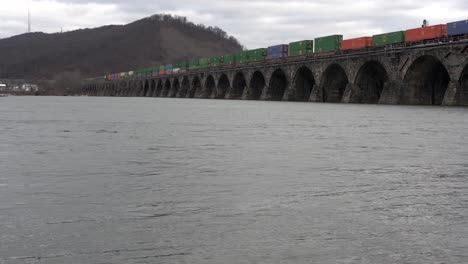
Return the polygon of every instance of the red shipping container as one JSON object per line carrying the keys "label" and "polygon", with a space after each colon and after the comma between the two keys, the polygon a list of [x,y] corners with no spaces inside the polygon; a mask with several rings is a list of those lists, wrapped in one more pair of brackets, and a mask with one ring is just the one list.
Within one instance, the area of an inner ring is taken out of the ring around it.
{"label": "red shipping container", "polygon": [[358,49],[370,47],[373,45],[373,41],[372,37],[361,37],[359,38],[350,39],[344,40],[342,42],[341,49],[344,50]]}
{"label": "red shipping container", "polygon": [[442,25],[437,25],[418,28],[406,30],[405,32],[405,36],[406,42],[412,42],[424,40],[434,39],[441,38],[448,35],[448,29],[446,24],[440,24]]}
{"label": "red shipping container", "polygon": [[117,75],[119,80],[123,78],[122,77],[121,73],[118,73]]}
{"label": "red shipping container", "polygon": [[166,70],[160,70],[159,73],[159,75],[165,75],[166,74]]}

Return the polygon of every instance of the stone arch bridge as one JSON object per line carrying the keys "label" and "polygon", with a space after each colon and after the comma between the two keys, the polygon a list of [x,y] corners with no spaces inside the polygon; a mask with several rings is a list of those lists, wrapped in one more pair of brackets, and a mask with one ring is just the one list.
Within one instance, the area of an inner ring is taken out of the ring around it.
{"label": "stone arch bridge", "polygon": [[250,63],[239,65],[209,68],[173,75],[84,84],[76,94],[92,96],[130,96],[196,98],[300,101],[323,102],[435,105],[468,105],[468,41],[461,41],[397,47],[390,47],[345,53],[332,54],[302,58],[289,58],[258,63]]}

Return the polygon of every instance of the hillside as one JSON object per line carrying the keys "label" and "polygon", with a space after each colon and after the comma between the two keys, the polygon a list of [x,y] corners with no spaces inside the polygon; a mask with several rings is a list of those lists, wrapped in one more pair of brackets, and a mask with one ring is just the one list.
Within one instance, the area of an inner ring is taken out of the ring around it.
{"label": "hillside", "polygon": [[126,25],[113,25],[90,29],[84,29],[61,33],[48,34],[42,33],[28,33],[0,40],[0,78],[19,79],[51,79],[64,72],[79,72],[81,76],[89,76],[102,75],[113,72],[120,72],[145,67],[188,60],[195,57],[211,56],[240,51],[242,47],[235,38],[227,36],[225,32],[218,28],[206,27],[202,25],[195,25],[182,17],[173,17],[169,15],[155,15]]}

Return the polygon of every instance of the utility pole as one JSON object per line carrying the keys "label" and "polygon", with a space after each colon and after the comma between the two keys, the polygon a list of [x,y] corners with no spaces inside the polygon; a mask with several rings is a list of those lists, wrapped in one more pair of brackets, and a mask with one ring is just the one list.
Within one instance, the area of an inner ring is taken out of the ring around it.
{"label": "utility pole", "polygon": [[30,0],[28,0],[28,33],[32,32],[31,31],[31,21],[30,6]]}

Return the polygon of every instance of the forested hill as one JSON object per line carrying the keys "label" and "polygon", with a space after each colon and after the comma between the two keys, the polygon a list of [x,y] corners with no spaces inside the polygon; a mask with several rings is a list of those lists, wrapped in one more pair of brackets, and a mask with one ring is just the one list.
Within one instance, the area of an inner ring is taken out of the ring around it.
{"label": "forested hill", "polygon": [[88,76],[103,75],[107,73],[120,72],[163,64],[185,61],[195,57],[215,56],[239,51],[243,48],[236,39],[227,35],[224,31],[216,27],[207,27],[193,24],[183,17],[176,17],[169,15],[156,15],[125,25],[112,25],[89,29],[83,29],[61,33],[48,34],[42,33],[28,33],[0,40],[0,78],[21,79],[52,79],[60,74],[74,72],[84,77]]}

